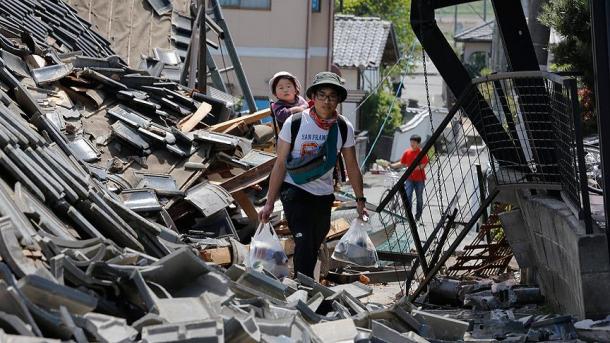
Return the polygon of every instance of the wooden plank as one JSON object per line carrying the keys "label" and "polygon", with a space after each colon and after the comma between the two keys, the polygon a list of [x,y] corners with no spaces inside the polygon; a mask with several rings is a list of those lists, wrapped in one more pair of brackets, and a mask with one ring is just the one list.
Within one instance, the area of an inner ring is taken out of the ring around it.
{"label": "wooden plank", "polygon": [[252,114],[243,116],[236,118],[214,125],[210,127],[210,130],[216,132],[222,132],[230,127],[236,123],[242,122],[247,125],[255,123],[266,117],[271,115],[270,107],[256,112]]}
{"label": "wooden plank", "polygon": [[227,192],[232,193],[239,191],[256,184],[261,182],[268,178],[274,165],[276,158],[274,158],[256,167],[255,167],[241,174],[223,182],[220,186],[224,188]]}
{"label": "wooden plank", "polygon": [[204,261],[221,265],[230,265],[232,262],[232,257],[231,252],[229,247],[221,247],[219,248],[211,248],[200,251],[200,256]]}
{"label": "wooden plank", "polygon": [[331,227],[326,237],[327,240],[331,240],[339,238],[349,229],[350,225],[350,223],[344,218],[340,218],[331,222]]}
{"label": "wooden plank", "polygon": [[198,124],[211,112],[212,106],[206,102],[202,102],[196,112],[184,118],[178,122],[177,126],[182,132],[187,133],[189,132]]}
{"label": "wooden plank", "polygon": [[236,192],[230,193],[234,199],[244,211],[252,223],[256,223],[258,226],[258,213],[255,208],[250,199],[243,190],[241,190]]}

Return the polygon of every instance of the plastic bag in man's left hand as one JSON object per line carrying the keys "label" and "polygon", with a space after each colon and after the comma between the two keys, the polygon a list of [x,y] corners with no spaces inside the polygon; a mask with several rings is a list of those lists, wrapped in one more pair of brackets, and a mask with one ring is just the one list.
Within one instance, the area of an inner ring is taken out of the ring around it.
{"label": "plastic bag in man's left hand", "polygon": [[365,267],[378,267],[378,258],[376,248],[366,232],[370,227],[369,223],[357,218],[358,219],[353,220],[349,229],[341,239],[335,248],[332,257],[335,260],[353,264]]}
{"label": "plastic bag in man's left hand", "polygon": [[282,246],[278,237],[270,224],[266,223],[260,225],[251,240],[250,249],[246,263],[247,266],[255,269],[261,266],[266,270],[281,279],[288,275],[288,258]]}

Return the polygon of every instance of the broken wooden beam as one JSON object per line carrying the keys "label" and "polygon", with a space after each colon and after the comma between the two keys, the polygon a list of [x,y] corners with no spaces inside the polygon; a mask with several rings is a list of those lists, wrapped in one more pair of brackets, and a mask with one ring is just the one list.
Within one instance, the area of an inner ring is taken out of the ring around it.
{"label": "broken wooden beam", "polygon": [[239,117],[211,126],[209,130],[216,132],[225,132],[227,129],[237,127],[235,124],[243,123],[247,125],[252,124],[258,122],[264,118],[270,116],[272,111],[268,108],[255,112],[255,113]]}

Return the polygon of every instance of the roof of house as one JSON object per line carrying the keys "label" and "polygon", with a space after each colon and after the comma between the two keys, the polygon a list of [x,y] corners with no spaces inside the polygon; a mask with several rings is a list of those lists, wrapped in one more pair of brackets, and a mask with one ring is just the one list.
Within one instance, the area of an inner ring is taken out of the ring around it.
{"label": "roof of house", "polygon": [[495,25],[495,21],[491,20],[480,25],[467,29],[459,33],[454,36],[454,40],[457,42],[491,42],[493,37],[493,33]]}
{"label": "roof of house", "polygon": [[359,17],[351,15],[335,15],[333,62],[338,66],[344,68],[365,67],[363,68],[378,67],[382,64],[391,64],[396,62],[399,58],[399,54],[396,37],[392,23],[376,17]]}

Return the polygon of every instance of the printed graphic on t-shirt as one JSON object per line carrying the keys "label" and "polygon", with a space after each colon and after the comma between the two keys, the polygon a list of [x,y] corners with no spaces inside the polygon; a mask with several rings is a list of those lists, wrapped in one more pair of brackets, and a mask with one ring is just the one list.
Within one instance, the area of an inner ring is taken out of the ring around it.
{"label": "printed graphic on t-shirt", "polygon": [[300,153],[302,157],[315,155],[318,151],[319,149],[319,145],[315,142],[304,142],[302,145]]}

